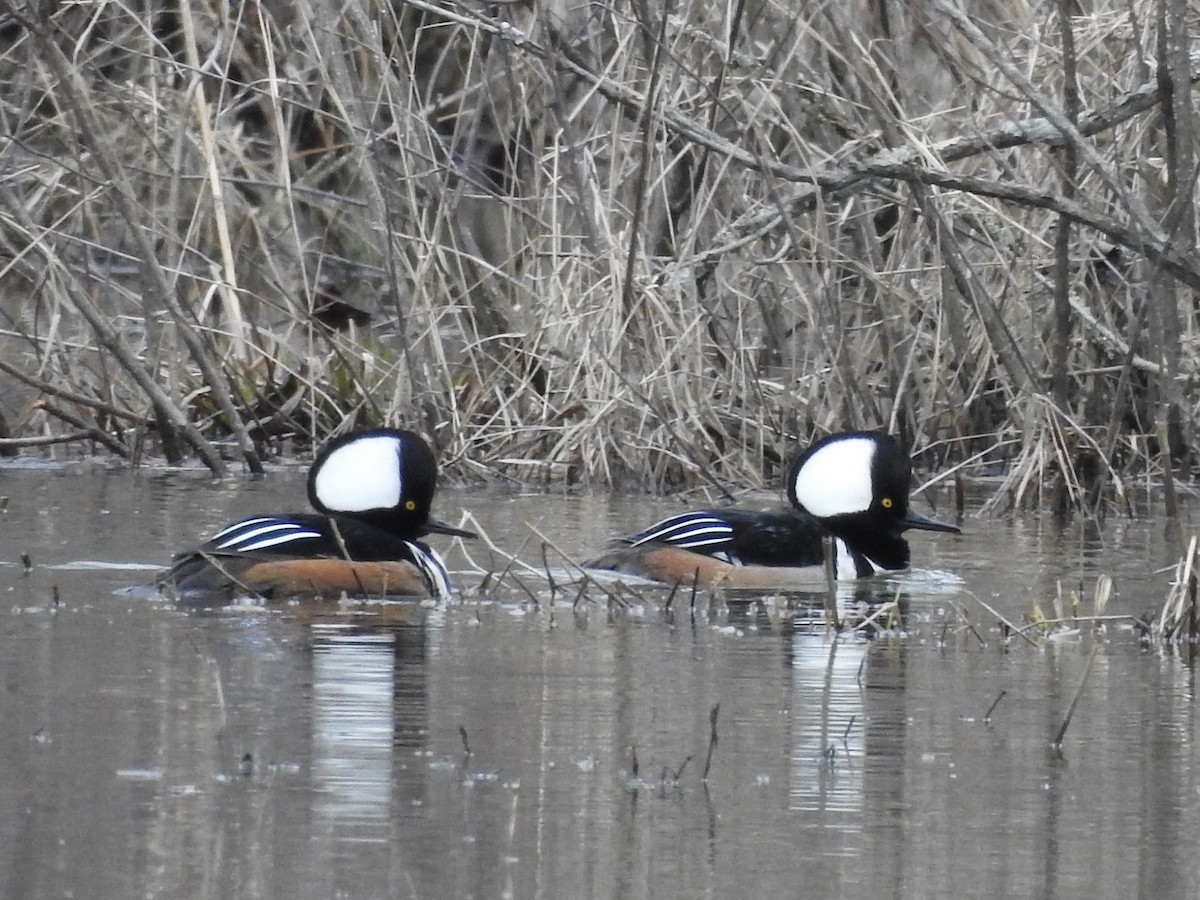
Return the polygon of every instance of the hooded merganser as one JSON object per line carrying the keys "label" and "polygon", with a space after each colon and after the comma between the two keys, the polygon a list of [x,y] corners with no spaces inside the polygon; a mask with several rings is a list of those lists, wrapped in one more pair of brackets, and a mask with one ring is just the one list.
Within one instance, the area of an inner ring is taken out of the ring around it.
{"label": "hooded merganser", "polygon": [[416,539],[431,532],[473,538],[474,534],[429,518],[437,477],[436,459],[423,439],[409,431],[384,428],[348,433],[329,442],[318,454],[307,475],[308,498],[316,513],[249,516],[226,527],[199,548],[177,555],[171,567],[157,576],[156,585],[190,602],[227,601],[238,595],[283,597],[349,594],[370,597],[397,595],[448,598],[451,589],[446,568],[436,551]]}
{"label": "hooded merganser", "polygon": [[765,512],[737,509],[707,509],[673,515],[638,533],[618,540],[614,548],[584,568],[612,570],[671,584],[741,587],[780,587],[823,584],[823,536],[833,536],[836,548],[835,573],[840,580],[907,568],[910,550],[902,532],[912,529],[961,533],[960,528],[937,521],[909,508],[911,476],[909,457],[894,438],[878,432],[845,432],[820,439],[796,460],[790,471],[786,489],[793,509]]}

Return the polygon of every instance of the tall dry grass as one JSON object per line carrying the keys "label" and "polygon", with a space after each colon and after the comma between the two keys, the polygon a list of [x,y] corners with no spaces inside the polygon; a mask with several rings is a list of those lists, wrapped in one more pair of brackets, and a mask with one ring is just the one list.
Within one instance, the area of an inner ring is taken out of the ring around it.
{"label": "tall dry grass", "polygon": [[7,137],[0,152],[0,322],[7,336],[0,370],[26,387],[8,390],[6,417],[15,440],[89,434],[115,452],[201,458],[217,472],[232,458],[253,469],[285,439],[317,440],[352,424],[397,421],[428,434],[458,474],[652,488],[775,483],[788,459],[817,432],[875,426],[902,433],[927,464],[1004,472],[996,502],[1096,509],[1122,500],[1130,477],[1189,471],[1197,406],[1194,95],[1200,60],[1188,55],[1195,16],[1183,0],[1038,4],[1015,1],[832,4],[639,0],[626,4],[372,2],[140,3],[11,7],[0,24],[0,95]]}

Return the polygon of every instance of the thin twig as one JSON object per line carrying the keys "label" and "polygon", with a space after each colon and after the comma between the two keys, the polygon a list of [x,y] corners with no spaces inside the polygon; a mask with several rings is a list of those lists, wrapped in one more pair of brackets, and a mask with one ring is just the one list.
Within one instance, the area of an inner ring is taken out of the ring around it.
{"label": "thin twig", "polygon": [[1061,751],[1062,743],[1075,711],[1077,705],[1087,681],[1092,664],[1099,650],[1099,644],[1093,646],[1076,690],[1063,721],[1053,742],[1054,749]]}

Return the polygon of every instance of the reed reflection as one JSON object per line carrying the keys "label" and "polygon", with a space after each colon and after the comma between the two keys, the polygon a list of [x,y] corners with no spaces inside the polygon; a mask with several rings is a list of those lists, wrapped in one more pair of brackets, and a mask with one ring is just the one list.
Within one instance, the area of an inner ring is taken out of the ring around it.
{"label": "reed reflection", "polygon": [[903,732],[903,708],[894,702],[896,693],[875,691],[874,666],[879,655],[873,635],[886,626],[902,626],[908,603],[905,592],[843,584],[838,587],[836,597],[840,632],[828,627],[829,614],[823,604],[797,608],[791,643],[793,709],[789,803],[796,810],[863,814],[869,758],[878,755],[871,742],[878,739],[894,747],[896,734]]}
{"label": "reed reflection", "polygon": [[408,855],[402,841],[405,823],[425,799],[427,770],[422,759],[428,732],[427,610],[404,606],[407,622],[365,627],[359,623],[321,622],[311,623],[312,846],[324,848],[329,865],[314,867],[333,883],[326,885],[333,895],[358,894],[364,890],[391,892],[396,868]]}

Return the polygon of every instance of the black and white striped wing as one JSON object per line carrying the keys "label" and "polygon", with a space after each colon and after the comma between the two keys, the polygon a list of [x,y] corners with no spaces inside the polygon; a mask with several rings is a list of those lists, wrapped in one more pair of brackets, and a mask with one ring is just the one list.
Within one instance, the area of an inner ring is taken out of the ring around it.
{"label": "black and white striped wing", "polygon": [[210,539],[202,549],[209,552],[232,553],[259,553],[289,555],[318,555],[330,552],[331,538],[326,532],[299,517],[279,516],[257,516],[244,519],[229,525]]}
{"label": "black and white striped wing", "polygon": [[422,543],[406,541],[407,548],[411,554],[411,559],[424,576],[432,596],[442,600],[451,599],[451,590],[449,576],[444,562],[438,553],[430,547]]}
{"label": "black and white striped wing", "polygon": [[738,562],[733,547],[735,533],[734,528],[728,521],[709,511],[683,513],[665,519],[646,529],[625,539],[632,546],[639,546],[650,543],[660,543],[734,563]]}

